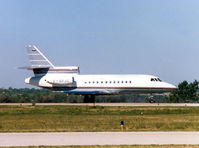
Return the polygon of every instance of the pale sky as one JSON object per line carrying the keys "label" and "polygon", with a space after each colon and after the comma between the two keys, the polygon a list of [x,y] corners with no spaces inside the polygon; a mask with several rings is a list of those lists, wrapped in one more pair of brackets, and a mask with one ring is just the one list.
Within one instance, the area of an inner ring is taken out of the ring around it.
{"label": "pale sky", "polygon": [[79,66],[82,74],[150,74],[158,76],[163,80],[176,85],[180,82],[184,80],[192,81],[199,78],[199,72],[198,68],[199,60],[199,0],[0,0],[0,65],[1,69],[0,74],[0,87],[13,87],[20,88],[29,87],[24,82],[25,78],[33,75],[31,71],[21,70],[14,69],[15,67],[26,66],[30,66],[26,52],[25,45],[32,44],[37,46],[48,58],[54,65],[61,66]]}

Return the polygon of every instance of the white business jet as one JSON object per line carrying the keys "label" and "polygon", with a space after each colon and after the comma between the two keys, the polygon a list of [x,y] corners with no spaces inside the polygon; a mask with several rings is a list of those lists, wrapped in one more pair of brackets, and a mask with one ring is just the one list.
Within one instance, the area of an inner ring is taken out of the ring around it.
{"label": "white business jet", "polygon": [[95,101],[95,95],[106,95],[127,94],[131,93],[138,94],[146,94],[161,93],[170,92],[177,89],[174,85],[161,81],[158,77],[151,75],[119,74],[115,74],[91,75],[87,75],[79,74],[79,67],[75,66],[57,67],[52,64],[35,46],[29,45],[25,48],[27,48],[28,55],[30,59],[31,67],[27,68],[29,70],[33,70],[34,76],[25,79],[25,83],[39,87],[49,89],[55,91],[63,92],[68,94],[83,95],[84,97],[84,102],[86,103]]}

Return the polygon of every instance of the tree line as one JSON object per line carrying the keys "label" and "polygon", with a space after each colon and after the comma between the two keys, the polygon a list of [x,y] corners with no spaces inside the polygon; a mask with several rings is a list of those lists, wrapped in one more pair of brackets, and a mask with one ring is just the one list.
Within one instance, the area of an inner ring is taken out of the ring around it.
{"label": "tree line", "polygon": [[[178,89],[174,91],[167,95],[154,95],[152,99],[149,95],[136,95],[132,94],[120,95],[115,95],[97,96],[96,98],[96,102],[149,102],[168,103],[172,103],[199,102],[198,87],[199,82],[195,80],[194,82],[190,83],[189,84],[186,80],[180,83],[179,82]],[[45,89],[23,88],[18,89],[9,87],[11,88],[5,89],[1,88],[0,91],[0,103],[29,103],[33,102],[44,103],[60,103],[65,102],[76,103],[83,102],[83,96],[79,95],[68,95],[64,93],[57,92],[53,92]]]}

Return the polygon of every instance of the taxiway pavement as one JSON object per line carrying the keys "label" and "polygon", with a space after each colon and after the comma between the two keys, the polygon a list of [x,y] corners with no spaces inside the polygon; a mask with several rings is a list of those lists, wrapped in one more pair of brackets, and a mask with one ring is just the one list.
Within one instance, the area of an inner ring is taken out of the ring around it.
{"label": "taxiway pavement", "polygon": [[48,132],[44,133],[0,133],[0,146],[38,146],[42,145],[47,146],[55,146],[78,145],[149,145],[153,144],[162,145],[166,145],[175,144],[173,145],[182,144],[186,144],[184,145],[193,144],[199,144],[199,132],[61,132],[51,133]]}

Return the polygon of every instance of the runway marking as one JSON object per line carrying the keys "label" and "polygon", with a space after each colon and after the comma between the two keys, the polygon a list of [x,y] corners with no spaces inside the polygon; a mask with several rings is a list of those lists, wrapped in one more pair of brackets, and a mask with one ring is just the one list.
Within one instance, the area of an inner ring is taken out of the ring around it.
{"label": "runway marking", "polygon": [[172,144],[176,145],[187,144],[185,145],[192,144],[199,144],[199,132],[61,132],[51,133],[47,132],[49,133],[0,133],[0,146],[38,146],[42,145],[47,146],[51,146],[84,145],[149,145],[153,144],[160,145],[168,145]]}

